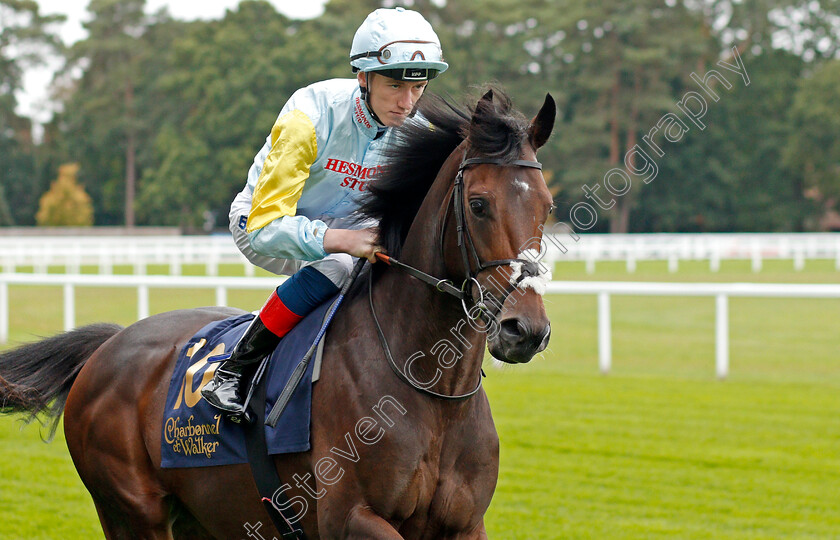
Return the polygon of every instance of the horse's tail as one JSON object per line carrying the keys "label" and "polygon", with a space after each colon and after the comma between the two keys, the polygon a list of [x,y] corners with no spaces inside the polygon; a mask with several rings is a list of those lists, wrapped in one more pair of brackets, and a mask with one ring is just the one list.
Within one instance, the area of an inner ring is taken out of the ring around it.
{"label": "horse's tail", "polygon": [[54,436],[71,387],[81,369],[90,356],[106,341],[121,330],[122,326],[102,323],[89,325],[36,342],[28,344],[0,353],[0,414],[29,413],[28,423],[44,412],[43,424],[50,422],[48,441]]}

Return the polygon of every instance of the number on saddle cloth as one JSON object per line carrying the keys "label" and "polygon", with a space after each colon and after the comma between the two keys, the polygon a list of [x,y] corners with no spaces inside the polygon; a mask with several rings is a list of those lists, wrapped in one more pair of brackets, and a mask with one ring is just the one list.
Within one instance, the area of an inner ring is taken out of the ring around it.
{"label": "number on saddle cloth", "polygon": [[[246,463],[247,459],[242,429],[201,397],[200,390],[212,377],[220,362],[207,362],[234,345],[244,333],[254,315],[245,314],[213,323],[198,331],[181,351],[171,379],[165,407],[162,441],[162,468],[194,467]],[[263,377],[267,385],[268,406],[275,402],[295,368],[306,353],[321,328],[324,317],[331,304],[327,302],[314,311],[291,331],[280,343],[272,355]],[[288,407],[275,427],[266,430],[269,454],[277,454],[307,451],[309,447],[312,385],[304,383],[298,386]],[[310,381],[317,359],[306,370],[304,381]]]}

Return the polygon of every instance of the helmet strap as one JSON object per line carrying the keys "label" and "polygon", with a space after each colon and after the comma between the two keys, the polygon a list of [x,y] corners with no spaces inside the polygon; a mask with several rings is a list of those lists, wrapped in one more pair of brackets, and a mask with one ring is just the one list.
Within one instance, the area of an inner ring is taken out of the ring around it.
{"label": "helmet strap", "polygon": [[[365,86],[360,85],[360,90],[364,101],[367,106],[368,110],[373,118],[380,126],[384,126],[384,124],[379,118],[374,110],[370,100],[370,72],[364,72],[365,78]],[[408,118],[415,118],[419,104],[419,99],[410,113],[409,112]]]}
{"label": "helmet strap", "polygon": [[380,125],[384,126],[383,122],[379,118],[374,110],[372,105],[370,101],[370,72],[364,72],[365,76],[365,86],[361,88],[362,95],[365,102],[367,106],[369,112],[375,121]]}

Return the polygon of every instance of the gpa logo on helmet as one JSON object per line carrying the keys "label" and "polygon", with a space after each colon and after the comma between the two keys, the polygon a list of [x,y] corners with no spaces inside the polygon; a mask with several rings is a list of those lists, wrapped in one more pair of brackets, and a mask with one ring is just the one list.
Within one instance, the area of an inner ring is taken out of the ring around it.
{"label": "gpa logo on helmet", "polygon": [[425,79],[427,76],[427,69],[421,68],[407,68],[404,74],[404,78],[407,80]]}

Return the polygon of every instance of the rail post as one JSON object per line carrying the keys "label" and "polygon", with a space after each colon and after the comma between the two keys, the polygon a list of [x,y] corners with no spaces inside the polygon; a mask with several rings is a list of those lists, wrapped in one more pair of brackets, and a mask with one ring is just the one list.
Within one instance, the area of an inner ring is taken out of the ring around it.
{"label": "rail post", "polygon": [[149,289],[148,285],[138,285],[138,320],[146,319],[149,315]]}
{"label": "rail post", "polygon": [[598,338],[599,368],[602,374],[608,374],[611,368],[611,327],[610,296],[608,292],[600,292],[598,295]]}
{"label": "rail post", "polygon": [[728,297],[724,294],[717,294],[716,299],[716,374],[718,379],[724,379],[728,376],[729,366],[729,338],[728,315]]}
{"label": "rail post", "polygon": [[74,285],[68,282],[63,285],[64,305],[64,331],[69,331],[75,328],[75,298]]}

